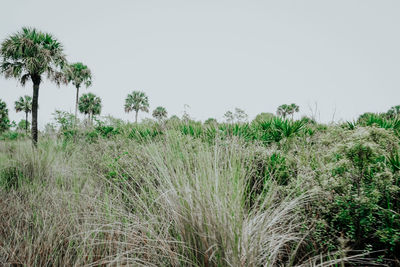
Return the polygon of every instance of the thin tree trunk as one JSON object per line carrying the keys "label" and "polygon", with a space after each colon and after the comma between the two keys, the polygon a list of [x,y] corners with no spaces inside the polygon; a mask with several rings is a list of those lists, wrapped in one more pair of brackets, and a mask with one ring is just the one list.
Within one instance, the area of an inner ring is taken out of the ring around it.
{"label": "thin tree trunk", "polygon": [[136,111],[135,116],[135,123],[137,123],[138,113],[138,111]]}
{"label": "thin tree trunk", "polygon": [[26,113],[26,123],[25,128],[27,134],[28,132],[28,112],[24,112]]}
{"label": "thin tree trunk", "polygon": [[77,124],[77,116],[78,108],[79,92],[79,86],[76,86],[76,99],[75,114],[75,127]]}
{"label": "thin tree trunk", "polygon": [[38,104],[39,90],[40,80],[40,76],[33,76],[32,78],[33,86],[33,90],[32,109],[32,142],[35,148],[36,146],[37,148],[38,136],[38,125],[37,127],[38,121]]}

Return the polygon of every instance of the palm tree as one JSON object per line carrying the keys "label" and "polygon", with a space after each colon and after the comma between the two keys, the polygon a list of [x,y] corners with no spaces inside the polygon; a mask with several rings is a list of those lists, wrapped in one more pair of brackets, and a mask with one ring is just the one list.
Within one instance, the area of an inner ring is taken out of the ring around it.
{"label": "palm tree", "polygon": [[88,88],[92,83],[92,77],[90,69],[87,66],[80,62],[79,62],[68,65],[65,69],[65,75],[68,81],[68,82],[72,82],[76,89],[76,96],[75,117],[75,125],[77,120],[78,104],[79,94],[79,90],[82,84],[83,84]]}
{"label": "palm tree", "polygon": [[228,123],[233,123],[234,119],[234,115],[232,111],[228,111],[224,114],[224,118],[227,122]]}
{"label": "palm tree", "polygon": [[22,97],[22,96],[16,101],[15,102],[15,108],[16,112],[25,112],[25,119],[26,123],[25,124],[25,129],[27,133],[28,131],[28,113],[32,112],[32,99],[29,95],[25,95],[25,96]]}
{"label": "palm tree", "polygon": [[289,106],[285,104],[281,105],[280,105],[277,110],[277,112],[276,112],[278,116],[282,116],[285,119],[287,115],[289,110]]}
{"label": "palm tree", "polygon": [[167,118],[167,112],[165,108],[160,106],[159,106],[153,110],[152,116],[158,120],[161,121],[166,118]]}
{"label": "palm tree", "polygon": [[28,28],[24,27],[21,31],[11,35],[2,42],[0,54],[2,58],[0,72],[4,74],[6,78],[15,78],[24,86],[29,79],[33,82],[32,117],[32,141],[34,146],[37,146],[38,132],[38,107],[39,87],[45,74],[58,85],[62,82],[66,83],[66,79],[62,72],[62,68],[66,63],[62,45],[49,33],[44,33],[33,28]]}
{"label": "palm tree", "polygon": [[292,118],[293,121],[293,117],[295,112],[299,112],[299,105],[298,107],[295,103],[291,103],[293,104],[288,105],[288,114],[291,114]]}
{"label": "palm tree", "polygon": [[0,133],[1,133],[6,130],[9,129],[10,125],[9,123],[10,123],[8,115],[8,109],[6,103],[0,99]]}
{"label": "palm tree", "polygon": [[137,123],[137,119],[139,110],[141,111],[148,112],[149,104],[148,98],[144,92],[138,91],[134,91],[130,94],[128,94],[126,99],[125,100],[125,104],[124,109],[125,107],[125,112],[128,113],[131,111],[135,111],[135,123]]}
{"label": "palm tree", "polygon": [[79,99],[78,105],[79,109],[80,112],[88,116],[89,121],[92,125],[93,121],[93,116],[95,115],[99,115],[101,112],[102,104],[101,106],[101,101],[100,97],[97,96],[92,93],[86,93],[88,94],[83,94]]}
{"label": "palm tree", "polygon": [[398,106],[394,106],[390,108],[386,114],[389,118],[394,118],[400,114],[400,105],[396,105]]}

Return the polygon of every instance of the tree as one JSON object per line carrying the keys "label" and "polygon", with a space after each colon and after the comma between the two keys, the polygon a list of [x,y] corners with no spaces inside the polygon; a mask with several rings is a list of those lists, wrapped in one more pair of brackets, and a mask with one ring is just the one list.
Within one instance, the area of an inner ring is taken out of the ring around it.
{"label": "tree", "polygon": [[89,121],[92,125],[93,121],[93,116],[95,115],[99,115],[101,112],[102,105],[101,104],[101,99],[97,96],[92,93],[86,93],[88,94],[84,94],[79,98],[78,107],[80,112],[88,116]]}
{"label": "tree", "polygon": [[224,114],[224,118],[227,122],[228,123],[233,123],[234,119],[234,115],[233,112],[229,111],[228,111]]}
{"label": "tree", "polygon": [[273,119],[275,117],[274,114],[270,113],[263,112],[259,114],[258,114],[253,121],[254,122],[258,122],[267,121]]}
{"label": "tree", "polygon": [[8,109],[6,103],[0,99],[0,133],[1,133],[9,129],[10,125],[10,123],[8,115]]}
{"label": "tree", "polygon": [[158,120],[161,121],[166,118],[167,118],[167,112],[165,108],[160,106],[159,106],[153,110],[152,116]]}
{"label": "tree", "polygon": [[209,118],[203,123],[206,125],[214,125],[218,124],[217,120],[214,118]]}
{"label": "tree", "polygon": [[24,86],[29,79],[33,82],[32,116],[32,141],[34,146],[37,146],[38,134],[38,107],[39,87],[45,74],[59,86],[61,82],[65,83],[67,82],[63,73],[62,69],[66,63],[62,45],[49,33],[44,33],[33,28],[28,28],[24,27],[21,31],[11,35],[2,42],[0,52],[2,59],[0,68],[0,72],[4,74],[6,78],[15,78]]}
{"label": "tree", "polygon": [[293,120],[293,116],[295,112],[299,112],[299,106],[295,105],[297,104],[291,103],[293,104],[288,105],[288,115],[289,113],[292,117],[292,121]]}
{"label": "tree", "polygon": [[29,123],[28,118],[28,112],[29,114],[32,110],[32,99],[29,95],[25,95],[25,96],[22,97],[22,96],[16,101],[15,102],[15,108],[16,112],[25,112],[25,131],[28,132],[28,127]]}
{"label": "tree", "polygon": [[54,110],[56,111],[52,114],[54,117],[54,119],[59,126],[59,129],[62,131],[66,131],[72,129],[72,128],[74,124],[75,118],[73,114],[69,112],[60,110]]}
{"label": "tree", "polygon": [[387,113],[386,112],[387,117],[392,118],[394,118],[400,114],[400,105],[396,105],[398,106],[394,106],[389,109]]}
{"label": "tree", "polygon": [[237,122],[242,122],[247,120],[248,116],[245,112],[245,111],[241,109],[236,107],[235,110],[234,116]]}
{"label": "tree", "polygon": [[224,115],[225,121],[226,119],[227,123],[233,123],[234,121],[238,122],[242,122],[247,120],[248,116],[245,112],[245,111],[241,109],[236,107],[234,113],[231,111],[227,111]]}
{"label": "tree", "polygon": [[17,129],[19,130],[23,130],[27,131],[26,129],[30,126],[30,122],[26,120],[22,119],[17,125]]}
{"label": "tree", "polygon": [[83,84],[88,88],[92,83],[92,77],[90,69],[87,66],[80,62],[79,62],[68,65],[67,68],[66,66],[64,73],[66,77],[68,82],[72,82],[76,89],[76,96],[75,117],[75,123],[76,125],[77,118],[79,95],[79,90],[82,84]]}
{"label": "tree", "polygon": [[280,105],[277,110],[277,112],[276,112],[278,116],[282,116],[285,119],[288,114],[289,110],[289,106],[285,104],[281,105]]}
{"label": "tree", "polygon": [[128,94],[125,100],[125,104],[124,109],[125,107],[125,112],[128,113],[132,111],[135,111],[135,123],[137,123],[138,112],[141,111],[148,112],[149,107],[149,103],[148,98],[144,92],[138,91],[134,91],[130,94]]}

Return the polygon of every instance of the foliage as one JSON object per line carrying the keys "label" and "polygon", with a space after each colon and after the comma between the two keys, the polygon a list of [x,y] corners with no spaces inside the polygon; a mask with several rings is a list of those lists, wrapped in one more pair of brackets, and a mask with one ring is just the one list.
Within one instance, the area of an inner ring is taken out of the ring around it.
{"label": "foliage", "polygon": [[227,123],[231,123],[236,122],[238,123],[247,121],[248,116],[245,112],[245,111],[237,107],[236,107],[234,111],[235,112],[229,111],[227,111],[224,115],[224,117]]}
{"label": "foliage", "polygon": [[92,82],[92,75],[90,70],[87,66],[80,62],[76,62],[78,63],[73,63],[69,64],[64,68],[64,72],[67,80],[73,84],[76,88],[80,88],[82,84],[83,84],[87,87],[91,86]]}
{"label": "foliage", "polygon": [[[390,118],[382,114],[368,114],[353,123],[323,125],[307,118],[295,120],[276,117],[257,120],[250,123],[206,123],[169,119],[162,125],[152,120],[140,123],[126,123],[114,118],[99,118],[94,127],[73,127],[73,114],[58,111],[58,124],[65,129],[60,137],[74,142],[60,142],[55,138],[46,136],[33,153],[23,136],[12,137],[15,132],[5,132],[0,145],[0,159],[4,167],[0,168],[0,194],[5,201],[0,202],[0,208],[6,219],[0,218],[1,229],[12,234],[0,235],[0,241],[11,261],[17,259],[26,265],[55,263],[56,259],[62,259],[72,265],[126,264],[212,266],[261,266],[271,264],[275,266],[340,265],[354,265],[390,264],[397,261],[400,250],[400,138],[397,126],[397,117]],[[38,216],[47,225],[55,225],[48,236],[39,223],[34,224],[28,229],[14,222],[34,222]],[[36,243],[27,243],[27,235],[41,240]],[[62,213],[62,206],[75,211]],[[61,213],[71,216],[60,220]],[[28,201],[30,209],[25,208],[24,201]],[[25,255],[40,255],[32,259]],[[361,251],[372,254],[356,255]],[[26,219],[19,217],[22,212]],[[14,196],[23,195],[23,199]]]}
{"label": "foliage", "polygon": [[214,118],[208,118],[204,123],[204,124],[209,125],[214,125],[218,124],[217,120]]}
{"label": "foliage", "polygon": [[88,94],[83,94],[79,99],[78,105],[79,107],[79,111],[84,114],[88,116],[90,121],[93,121],[93,117],[100,114],[102,106],[100,97],[97,96],[92,93],[86,93]]}
{"label": "foliage", "polygon": [[0,99],[0,133],[1,133],[7,130],[10,126],[10,122],[8,116],[8,109],[5,102]]}
{"label": "foliage", "polygon": [[156,107],[153,111],[152,116],[158,120],[161,121],[165,119],[166,117],[167,119],[167,112],[165,108],[160,106]]}
{"label": "foliage", "polygon": [[124,108],[126,113],[128,113],[132,111],[135,111],[135,121],[137,124],[137,116],[139,111],[148,112],[149,108],[149,101],[147,96],[144,92],[138,91],[134,91],[126,96]]}
{"label": "foliage", "polygon": [[33,82],[32,117],[32,141],[35,146],[37,145],[38,134],[37,117],[38,103],[39,87],[43,77],[42,76],[46,74],[48,78],[58,84],[67,82],[62,70],[66,63],[62,45],[50,33],[44,33],[33,28],[28,28],[24,27],[21,31],[11,35],[2,42],[0,52],[2,59],[0,67],[0,71],[7,78],[15,78],[24,86],[29,79]]}
{"label": "foliage", "polygon": [[400,105],[397,105],[392,107],[387,111],[386,115],[387,117],[392,119],[396,117],[400,114]]}
{"label": "foliage", "polygon": [[71,113],[65,111],[57,110],[53,113],[53,114],[55,122],[59,125],[59,129],[62,131],[64,131],[72,129],[74,124],[74,115]]}
{"label": "foliage", "polygon": [[6,38],[1,45],[1,55],[3,59],[1,66],[1,71],[5,76],[7,78],[17,78],[23,86],[30,79],[40,79],[42,74],[46,74],[57,83],[65,82],[65,78],[59,70],[59,68],[64,66],[66,62],[62,46],[50,33],[44,33],[33,28],[28,28],[24,27],[21,31]]}
{"label": "foliage", "polygon": [[17,129],[20,130],[24,130],[30,127],[30,122],[22,119],[17,125]]}
{"label": "foliage", "polygon": [[274,114],[270,113],[263,113],[265,112],[258,114],[252,122],[252,123],[256,123],[259,122],[273,119],[275,116]]}
{"label": "foliage", "polygon": [[284,104],[278,107],[277,111],[277,115],[279,116],[283,116],[281,117],[286,118],[287,115],[292,115],[292,119],[293,119],[293,115],[295,112],[299,112],[299,106],[295,105],[297,104],[291,103],[293,104]]}
{"label": "foliage", "polygon": [[16,101],[15,102],[15,108],[16,112],[21,112],[30,113],[32,110],[32,99],[29,95],[25,95],[25,96],[22,97],[22,96]]}

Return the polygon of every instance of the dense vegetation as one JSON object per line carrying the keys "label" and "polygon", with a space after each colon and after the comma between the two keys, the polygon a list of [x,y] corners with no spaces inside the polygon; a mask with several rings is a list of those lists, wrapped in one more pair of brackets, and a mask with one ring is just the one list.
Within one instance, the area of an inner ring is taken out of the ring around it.
{"label": "dense vegetation", "polygon": [[33,148],[22,132],[4,132],[0,145],[1,243],[0,261],[39,266],[85,264],[186,265],[204,266],[317,265],[353,264],[357,265],[376,264],[397,265],[400,252],[400,187],[400,160],[399,153],[400,121],[395,115],[363,114],[357,122],[334,125],[323,125],[306,118],[297,121],[275,117],[250,123],[206,123],[173,119],[131,124],[112,118],[99,119],[92,125],[74,125],[74,114],[58,112],[55,117],[58,128],[49,127],[43,132],[37,149]]}

